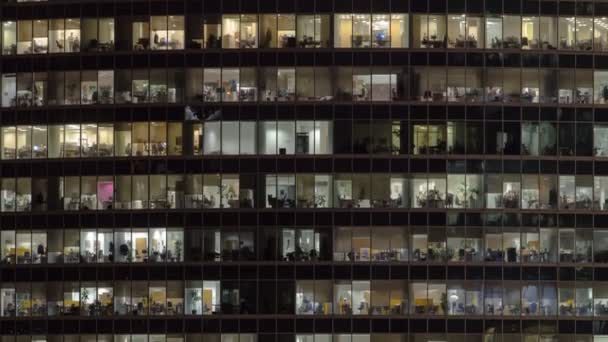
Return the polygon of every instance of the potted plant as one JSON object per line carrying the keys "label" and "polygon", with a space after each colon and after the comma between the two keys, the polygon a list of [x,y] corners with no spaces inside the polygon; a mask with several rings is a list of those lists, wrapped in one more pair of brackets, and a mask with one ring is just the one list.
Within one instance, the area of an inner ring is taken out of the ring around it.
{"label": "potted plant", "polygon": [[399,125],[393,125],[391,130],[392,136],[391,143],[392,141],[392,150],[393,154],[399,154],[399,152],[401,148],[401,138],[402,140],[401,133],[401,126]]}
{"label": "potted plant", "polygon": [[70,103],[74,103],[79,102],[75,99],[77,98],[75,93],[77,88],[77,85],[74,83],[69,83],[67,86],[67,98]]}
{"label": "potted plant", "polygon": [[440,303],[442,311],[442,314],[446,314],[447,312],[448,304],[447,295],[446,293],[442,293],[441,298],[441,303]]}
{"label": "potted plant", "polygon": [[119,248],[119,252],[123,258],[129,261],[130,251],[129,245],[126,243],[122,244],[121,244]]}
{"label": "potted plant", "polygon": [[[221,186],[221,189],[222,197],[225,197],[226,204],[230,207],[230,202],[238,198],[237,197],[235,190],[232,185],[225,185],[225,184]],[[223,209],[224,205],[224,200],[220,201],[220,205]]]}
{"label": "potted plant", "polygon": [[519,204],[519,194],[514,190],[508,190],[503,196],[503,201],[505,208],[517,208]]}
{"label": "potted plant", "polygon": [[102,87],[100,88],[101,92],[101,98],[100,96],[101,101],[99,102],[104,103],[110,103],[111,101],[111,89],[108,87]]}
{"label": "potted plant", "polygon": [[317,194],[315,196],[315,208],[324,208],[326,205],[326,199],[325,195]]}
{"label": "potted plant", "polygon": [[115,261],[114,260],[114,255],[113,257],[114,251],[114,244],[115,243],[111,242],[109,244],[109,249],[108,254],[109,252],[108,259],[111,262]]}
{"label": "potted plant", "polygon": [[174,244],[175,254],[176,257],[176,261],[179,262],[181,261],[182,247],[182,241],[178,240],[176,240]]}
{"label": "potted plant", "polygon": [[89,296],[89,292],[87,288],[82,288],[81,293],[81,310],[86,310],[86,303],[88,302]]}
{"label": "potted plant", "polygon": [[479,189],[475,188],[473,188],[470,184],[468,187],[467,185],[468,204],[468,208],[476,208],[477,206],[477,202],[480,197],[480,193]]}
{"label": "potted plant", "polygon": [[454,199],[456,205],[464,207],[466,207],[467,191],[468,190],[466,186],[465,182],[460,182],[462,183],[459,183],[456,189],[456,195]]}
{"label": "potted plant", "polygon": [[192,306],[193,304],[192,314],[195,315],[197,314],[197,308],[196,310],[197,304],[200,300],[201,301],[202,298],[197,290],[191,290],[190,294],[191,298]]}

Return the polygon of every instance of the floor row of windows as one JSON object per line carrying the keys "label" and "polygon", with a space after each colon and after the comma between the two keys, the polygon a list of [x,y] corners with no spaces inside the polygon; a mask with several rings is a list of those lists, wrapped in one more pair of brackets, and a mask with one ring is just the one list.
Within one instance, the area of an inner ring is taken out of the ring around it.
{"label": "floor row of windows", "polygon": [[339,66],[335,67],[187,68],[103,70],[63,71],[10,73],[2,73],[2,107],[21,108],[62,105],[170,103],[267,102],[356,101],[411,101],[440,103],[451,102],[530,103],[596,105],[608,105],[608,71],[587,69],[525,68],[489,67],[485,68],[443,67],[361,67]]}
{"label": "floor row of windows", "polygon": [[[284,155],[305,154],[332,154],[332,146],[333,126],[331,121],[308,121],[265,121],[261,122],[217,121],[203,123],[195,121],[185,123],[177,122],[90,123],[84,124],[17,126],[5,126],[0,129],[1,150],[0,159],[79,158],[146,156],[214,155],[224,154],[229,155],[279,154]],[[392,124],[387,120],[383,128],[390,129]],[[390,151],[387,141],[383,141],[386,152]],[[401,128],[397,122],[393,130]],[[387,129],[383,135],[391,134]]]}
{"label": "floor row of windows", "polygon": [[547,16],[491,15],[485,16],[460,14],[436,15],[397,13],[351,13],[306,15],[286,14],[252,14],[144,16],[134,17],[72,18],[2,21],[2,55],[11,55],[110,51],[115,49],[123,51],[196,49],[303,48],[397,48],[526,49],[597,51],[608,51],[608,19],[598,16]]}
{"label": "floor row of windows", "polygon": [[426,208],[441,209],[464,208],[478,209],[585,210],[603,211],[608,209],[608,176],[537,174],[479,174],[459,172],[451,174],[395,174],[381,173],[291,174],[181,174],[159,175],[74,176],[41,178],[19,177],[3,177],[0,182],[0,207],[3,212],[25,211],[147,209],[165,210],[169,209],[258,208],[332,208],[353,209],[376,208]]}
{"label": "floor row of windows", "polygon": [[[126,334],[112,335],[51,335],[15,336],[1,335],[0,342],[185,342],[198,342],[202,341],[215,342],[257,342],[258,338],[256,334],[191,334],[187,335],[179,334],[132,334],[134,335]],[[365,336],[362,340],[358,340],[358,337],[353,341],[351,334],[344,334],[343,337],[335,342],[369,342],[370,340],[370,334],[360,336]],[[332,342],[332,335],[320,335],[318,342]],[[397,335],[397,339],[390,342],[402,342],[404,337]],[[300,339],[295,342],[313,342],[317,339],[305,340]],[[289,335],[289,341],[286,338],[285,342],[293,342],[295,337]],[[428,340],[419,340],[425,342]],[[304,338],[308,338],[307,334]]]}
{"label": "floor row of windows", "polygon": [[22,335],[18,336],[2,335],[0,341],[5,342],[185,342],[196,342],[200,341],[217,342],[296,342],[463,342],[467,341],[480,342],[592,342],[608,342],[608,335],[588,335],[582,334],[572,335],[566,334],[529,332],[525,333],[497,333],[493,332],[485,334],[462,334],[458,333],[442,334],[380,334],[298,334],[294,335],[290,334],[279,335],[269,334],[211,334],[153,334],[85,335]]}
{"label": "floor row of windows", "polygon": [[164,156],[239,155],[328,155],[333,154],[418,155],[433,155],[448,154],[461,155],[582,156],[608,157],[608,124],[587,122],[521,121],[429,121],[423,121],[377,120],[319,120],[209,121],[187,120],[183,122],[139,122],[4,126],[0,128],[0,160],[32,159]]}
{"label": "floor row of windows", "polygon": [[0,317],[62,316],[132,316],[242,314],[350,315],[384,315],[489,316],[541,316],[583,317],[608,315],[608,285],[597,283],[576,283],[493,281],[452,281],[447,283],[442,281],[364,280],[306,280],[270,282],[242,281],[170,281],[150,281],[13,283],[3,282],[0,289]]}
{"label": "floor row of windows", "polygon": [[556,263],[561,262],[574,263],[608,263],[608,230],[603,228],[485,227],[433,227],[363,226],[340,226],[333,228],[292,227],[278,228],[268,227],[262,228],[244,227],[211,227],[202,229],[172,227],[166,228],[114,228],[7,230],[1,230],[0,261],[4,264],[118,263],[146,263],[212,262],[246,260],[301,262],[329,261],[366,263],[371,262],[423,262]]}

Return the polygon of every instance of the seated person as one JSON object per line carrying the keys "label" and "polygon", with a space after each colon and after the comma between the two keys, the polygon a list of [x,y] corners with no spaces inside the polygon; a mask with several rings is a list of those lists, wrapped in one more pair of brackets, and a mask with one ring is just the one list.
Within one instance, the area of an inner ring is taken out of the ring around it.
{"label": "seated person", "polygon": [[4,311],[4,316],[14,316],[15,314],[15,308],[13,303],[7,303],[5,308]]}
{"label": "seated person", "polygon": [[313,303],[306,297],[304,297],[302,303],[298,309],[299,312],[302,313],[307,313],[312,311],[313,309]]}

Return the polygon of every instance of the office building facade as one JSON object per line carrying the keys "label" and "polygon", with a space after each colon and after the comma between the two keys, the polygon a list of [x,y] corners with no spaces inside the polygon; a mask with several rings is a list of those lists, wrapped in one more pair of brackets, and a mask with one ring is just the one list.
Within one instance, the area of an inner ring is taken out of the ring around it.
{"label": "office building facade", "polygon": [[3,0],[0,6],[0,342],[432,342],[602,342],[608,337],[608,0],[57,0],[49,1]]}

